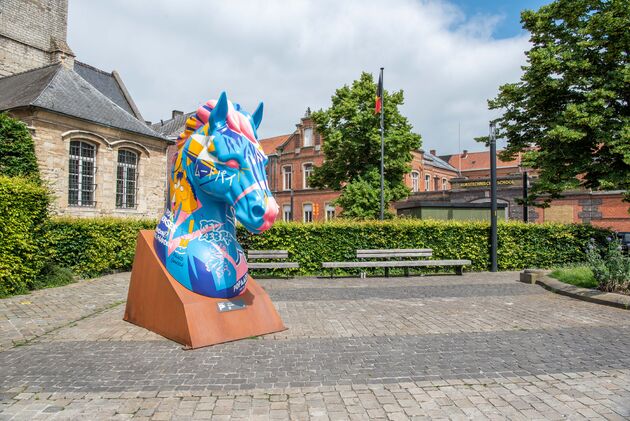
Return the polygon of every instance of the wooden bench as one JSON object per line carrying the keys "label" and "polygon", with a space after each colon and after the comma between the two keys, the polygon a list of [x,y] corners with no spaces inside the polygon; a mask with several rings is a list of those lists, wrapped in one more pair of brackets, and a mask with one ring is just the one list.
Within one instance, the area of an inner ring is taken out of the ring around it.
{"label": "wooden bench", "polygon": [[[470,260],[461,259],[439,260],[391,260],[398,259],[425,257],[432,257],[432,249],[369,249],[367,250],[356,250],[356,257],[359,259],[382,259],[380,260],[367,260],[348,262],[322,262],[322,269],[331,269],[331,278],[333,275],[333,270],[339,268],[385,268],[385,277],[389,276],[389,268],[404,268],[405,276],[409,276],[409,268],[417,267],[446,266],[451,266],[455,267],[456,274],[463,275],[463,267],[472,264]],[[361,275],[362,277],[366,274],[362,271]]]}
{"label": "wooden bench", "polygon": [[[248,269],[290,269],[299,268],[299,263],[295,262],[280,261],[288,259],[288,251],[284,250],[250,250],[247,252],[248,256]],[[271,259],[277,261],[267,262],[255,262],[260,259]]]}

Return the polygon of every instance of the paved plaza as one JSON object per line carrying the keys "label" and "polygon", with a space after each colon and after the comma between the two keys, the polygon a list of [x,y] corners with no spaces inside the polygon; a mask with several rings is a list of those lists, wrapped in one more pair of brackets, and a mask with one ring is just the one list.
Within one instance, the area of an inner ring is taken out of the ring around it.
{"label": "paved plaza", "polygon": [[118,274],[0,301],[0,420],[8,419],[322,419],[630,419],[630,311],[579,301],[551,293],[538,286],[518,282],[517,272],[402,278],[261,280],[289,329],[279,333],[191,351],[143,329],[122,321],[129,273]]}

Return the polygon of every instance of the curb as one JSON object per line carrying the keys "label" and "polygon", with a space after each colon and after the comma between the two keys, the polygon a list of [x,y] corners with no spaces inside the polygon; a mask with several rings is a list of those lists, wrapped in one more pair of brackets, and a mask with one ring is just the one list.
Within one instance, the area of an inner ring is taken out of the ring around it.
{"label": "curb", "polygon": [[630,296],[615,293],[605,292],[593,289],[577,287],[557,280],[547,276],[551,271],[547,270],[527,269],[521,273],[520,278],[521,282],[537,284],[548,290],[558,294],[589,302],[623,309],[630,310]]}

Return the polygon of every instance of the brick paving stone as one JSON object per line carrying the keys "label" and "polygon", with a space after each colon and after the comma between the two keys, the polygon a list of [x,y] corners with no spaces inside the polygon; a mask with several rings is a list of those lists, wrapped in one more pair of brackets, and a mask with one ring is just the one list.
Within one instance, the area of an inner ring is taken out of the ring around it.
{"label": "brick paving stone", "polygon": [[[517,273],[475,273],[457,277],[432,276],[403,278],[261,280],[290,330],[256,339],[189,351],[152,333],[122,321],[123,305],[113,305],[125,298],[128,274],[120,274],[0,301],[0,415],[0,419],[400,419],[624,419],[630,417],[630,312],[573,300],[547,292],[540,287],[516,282]],[[11,348],[12,342],[28,340],[27,345]]]}

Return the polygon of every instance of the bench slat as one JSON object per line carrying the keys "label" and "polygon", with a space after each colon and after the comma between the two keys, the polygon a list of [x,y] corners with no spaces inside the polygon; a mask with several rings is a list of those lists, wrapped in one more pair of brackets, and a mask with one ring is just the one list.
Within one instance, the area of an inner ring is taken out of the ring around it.
{"label": "bench slat", "polygon": [[248,269],[280,269],[295,268],[299,268],[299,263],[295,262],[252,262],[248,264]]}
{"label": "bench slat", "polygon": [[249,259],[262,259],[266,258],[271,259],[284,259],[288,258],[288,251],[284,250],[251,250],[247,253]]}
{"label": "bench slat", "polygon": [[411,252],[389,253],[361,253],[357,252],[357,258],[392,258],[415,257],[432,257],[432,252]]}
{"label": "bench slat", "polygon": [[432,249],[428,248],[425,248],[421,249],[360,249],[356,250],[356,253],[389,253],[412,252],[421,252],[432,253]]}
{"label": "bench slat", "polygon": [[471,260],[460,260],[454,259],[452,260],[433,260],[411,261],[375,261],[353,262],[322,262],[322,268],[350,268],[373,267],[414,267],[437,266],[460,266],[471,265]]}

